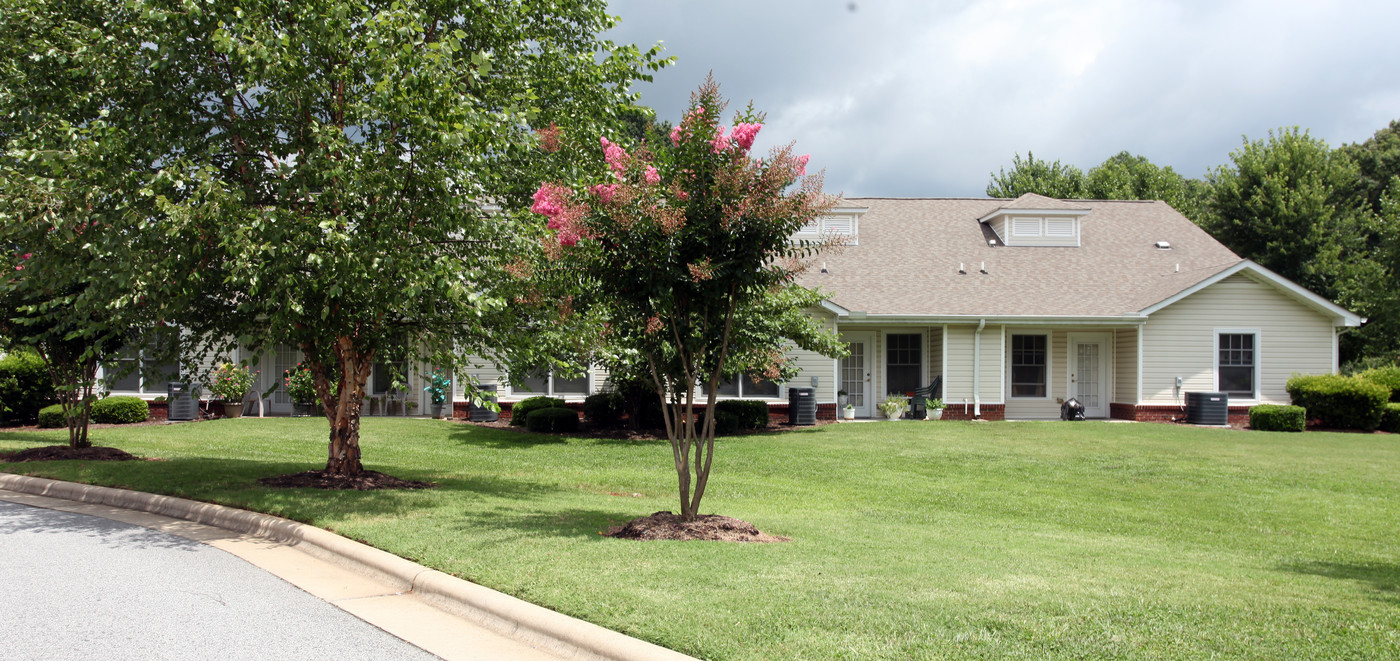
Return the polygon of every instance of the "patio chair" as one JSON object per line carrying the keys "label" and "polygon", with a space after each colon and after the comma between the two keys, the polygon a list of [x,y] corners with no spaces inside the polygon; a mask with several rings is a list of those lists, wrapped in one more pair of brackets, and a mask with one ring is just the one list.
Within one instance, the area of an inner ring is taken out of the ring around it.
{"label": "patio chair", "polygon": [[926,413],[926,408],[925,399],[932,399],[941,398],[941,384],[942,378],[940,374],[928,386],[915,389],[911,397],[909,414],[911,419],[922,419]]}

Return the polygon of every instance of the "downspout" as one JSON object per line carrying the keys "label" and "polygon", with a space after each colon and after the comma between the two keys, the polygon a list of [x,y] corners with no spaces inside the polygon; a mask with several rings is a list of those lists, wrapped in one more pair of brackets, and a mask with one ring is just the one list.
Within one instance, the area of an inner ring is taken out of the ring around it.
{"label": "downspout", "polygon": [[985,318],[979,320],[979,324],[974,333],[974,368],[973,383],[974,419],[981,419],[980,404],[980,380],[981,375],[980,364],[980,355],[981,335],[986,325]]}

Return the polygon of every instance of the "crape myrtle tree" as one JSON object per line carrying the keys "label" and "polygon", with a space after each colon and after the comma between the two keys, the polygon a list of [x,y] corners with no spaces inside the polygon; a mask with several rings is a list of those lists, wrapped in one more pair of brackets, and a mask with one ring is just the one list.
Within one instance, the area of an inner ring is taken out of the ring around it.
{"label": "crape myrtle tree", "polygon": [[173,254],[170,243],[150,231],[150,190],[161,185],[156,176],[164,146],[150,109],[136,102],[152,84],[140,69],[141,41],[132,37],[137,14],[130,5],[89,0],[14,0],[0,14],[0,248],[0,330],[8,349],[27,347],[39,352],[49,367],[68,423],[71,448],[90,447],[86,425],[101,362],[163,321],[155,291],[169,282],[150,267]]}
{"label": "crape myrtle tree", "polygon": [[509,214],[493,214],[492,207],[526,199],[538,180],[532,127],[554,123],[597,131],[633,104],[629,86],[661,65],[656,53],[599,40],[596,35],[614,24],[601,1],[507,3],[457,0],[200,2],[141,1],[151,23],[152,74],[169,90],[157,102],[187,113],[168,167],[184,197],[162,199],[162,213],[176,234],[207,237],[207,259],[188,273],[208,295],[189,307],[183,321],[216,352],[222,337],[262,352],[282,343],[302,350],[330,427],[326,474],[345,477],[362,473],[359,423],[366,382],[377,359],[414,357],[451,367],[455,356],[505,347],[516,355],[530,352],[526,339],[500,331],[522,325],[530,306],[510,305],[521,282],[505,271],[524,236],[515,231]]}
{"label": "crape myrtle tree", "polygon": [[[720,123],[725,104],[711,79],[693,94],[689,110],[663,143],[634,146],[631,151],[602,135],[546,136],[545,148],[568,149],[562,143],[589,146],[586,159],[572,171],[582,183],[545,182],[537,189],[532,211],[548,218],[545,250],[557,273],[573,274],[581,284],[576,305],[602,320],[603,335],[623,362],[629,362],[645,375],[661,403],[677,476],[682,520],[696,519],[714,459],[714,400],[720,382],[735,375],[792,376],[781,351],[793,344],[836,356],[843,350],[834,333],[824,329],[802,312],[825,298],[793,283],[810,256],[835,244],[830,240],[796,244],[789,237],[829,208],[832,200],[820,192],[821,175],[806,175],[807,155],[796,156],[790,146],[776,149],[763,159],[748,154],[763,118],[750,109],[738,114],[732,127]],[[697,385],[707,403],[703,417],[696,416]]]}

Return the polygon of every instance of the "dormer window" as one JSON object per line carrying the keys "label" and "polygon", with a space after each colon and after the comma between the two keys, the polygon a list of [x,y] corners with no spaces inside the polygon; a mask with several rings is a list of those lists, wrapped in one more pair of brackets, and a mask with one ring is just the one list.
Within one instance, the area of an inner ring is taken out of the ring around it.
{"label": "dormer window", "polygon": [[793,240],[816,240],[824,236],[846,237],[846,245],[858,245],[858,228],[860,216],[865,213],[866,209],[858,207],[839,207],[832,210],[831,214],[816,219],[802,226],[793,236]]}
{"label": "dormer window", "polygon": [[1019,246],[1080,246],[1080,219],[1089,213],[1089,209],[1077,208],[1072,204],[1032,194],[1027,194],[979,219],[993,230],[1002,244],[1010,247]]}

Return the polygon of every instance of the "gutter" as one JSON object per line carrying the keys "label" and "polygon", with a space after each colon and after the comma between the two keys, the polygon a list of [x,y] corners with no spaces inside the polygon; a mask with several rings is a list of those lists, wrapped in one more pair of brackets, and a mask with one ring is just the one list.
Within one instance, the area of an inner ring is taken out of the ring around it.
{"label": "gutter", "polygon": [[981,416],[980,409],[980,383],[981,379],[980,360],[981,335],[986,325],[986,319],[984,318],[979,320],[979,324],[974,333],[974,365],[973,384],[974,418],[979,420]]}

